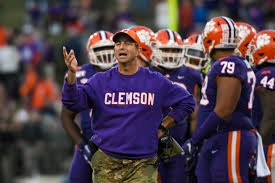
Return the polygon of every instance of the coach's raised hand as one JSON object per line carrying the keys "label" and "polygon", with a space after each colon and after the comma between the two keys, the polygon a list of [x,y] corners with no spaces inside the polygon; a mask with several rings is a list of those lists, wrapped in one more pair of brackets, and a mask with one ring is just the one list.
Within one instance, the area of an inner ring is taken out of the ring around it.
{"label": "coach's raised hand", "polygon": [[66,49],[65,46],[63,46],[63,52],[65,63],[68,69],[68,73],[67,80],[68,83],[75,83],[76,79],[76,73],[75,75],[77,68],[78,64],[73,50],[70,50],[70,51],[68,54]]}

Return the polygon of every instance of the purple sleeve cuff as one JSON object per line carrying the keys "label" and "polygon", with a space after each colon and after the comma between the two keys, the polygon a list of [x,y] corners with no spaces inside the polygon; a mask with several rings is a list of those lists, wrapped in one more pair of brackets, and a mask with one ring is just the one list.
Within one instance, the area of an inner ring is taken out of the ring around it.
{"label": "purple sleeve cuff", "polygon": [[172,117],[173,119],[174,117],[175,122],[178,123],[182,121],[187,118],[188,114],[187,112],[181,112],[181,114],[180,114],[177,112],[172,110],[168,115]]}
{"label": "purple sleeve cuff", "polygon": [[170,111],[168,115],[174,118],[177,124],[178,123],[183,122],[188,116],[190,114],[195,111],[194,110],[196,105],[195,99],[192,95],[188,93],[179,103],[173,106],[172,105],[172,110]]}
{"label": "purple sleeve cuff", "polygon": [[62,93],[62,102],[63,100],[63,99],[74,98],[72,97],[76,94],[77,90],[77,87],[76,82],[71,84],[68,83],[66,79],[64,79],[64,83]]}
{"label": "purple sleeve cuff", "polygon": [[192,137],[192,139],[195,145],[197,145],[205,139],[209,137],[215,133],[217,132],[217,127],[226,121],[221,118],[213,111],[214,112],[211,112],[207,118],[200,127],[195,133]]}
{"label": "purple sleeve cuff", "polygon": [[67,109],[78,112],[78,108],[80,108],[76,105],[80,99],[79,98],[77,94],[78,94],[77,88],[77,84],[75,83],[69,84],[65,78],[62,91],[61,95],[61,99],[63,104]]}

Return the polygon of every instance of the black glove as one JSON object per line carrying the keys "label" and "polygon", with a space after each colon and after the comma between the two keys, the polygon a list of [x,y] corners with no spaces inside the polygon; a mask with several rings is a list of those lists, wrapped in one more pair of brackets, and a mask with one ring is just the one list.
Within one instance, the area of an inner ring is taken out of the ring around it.
{"label": "black glove", "polygon": [[183,155],[185,161],[184,165],[185,169],[185,174],[189,175],[189,174],[193,173],[194,170],[196,166],[198,157],[198,153],[199,149],[198,146],[194,145],[192,139],[188,139],[184,144],[183,147],[183,151],[182,155]]}
{"label": "black glove", "polygon": [[170,149],[171,151],[172,147],[172,141],[171,137],[168,133],[166,134],[165,134],[159,138],[158,149],[158,154],[160,161],[165,162],[169,161],[170,157],[170,156],[165,152]]}
{"label": "black glove", "polygon": [[98,149],[98,148],[90,139],[87,143],[84,139],[78,146],[81,151],[83,154],[84,159],[90,164],[91,162],[91,160],[93,156]]}
{"label": "black glove", "polygon": [[159,160],[163,162],[168,162],[170,158],[176,155],[181,153],[183,151],[181,147],[176,141],[169,133],[169,132],[170,131],[162,126],[158,129],[160,129],[164,132],[163,136],[162,136],[159,138],[158,151]]}

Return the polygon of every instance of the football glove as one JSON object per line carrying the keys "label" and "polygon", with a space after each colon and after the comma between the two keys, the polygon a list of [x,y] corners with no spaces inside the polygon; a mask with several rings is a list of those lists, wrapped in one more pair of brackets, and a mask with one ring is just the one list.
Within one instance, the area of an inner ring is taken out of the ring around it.
{"label": "football glove", "polygon": [[[166,129],[164,129],[164,134],[164,135],[159,138],[158,150],[158,154],[160,161],[164,162],[168,162],[170,158],[174,156],[183,152],[182,148],[181,147],[174,138],[170,135],[168,130]],[[163,130],[163,129],[159,128],[162,130]]]}
{"label": "football glove", "polygon": [[78,146],[80,150],[83,154],[84,159],[88,162],[87,163],[91,164],[91,160],[94,154],[98,149],[98,148],[90,139],[87,143],[84,139]]}
{"label": "football glove", "polygon": [[185,162],[184,164],[185,170],[185,172],[187,175],[193,172],[196,166],[198,157],[198,146],[194,145],[192,139],[188,139],[184,144],[183,146],[183,150],[182,154],[184,158]]}

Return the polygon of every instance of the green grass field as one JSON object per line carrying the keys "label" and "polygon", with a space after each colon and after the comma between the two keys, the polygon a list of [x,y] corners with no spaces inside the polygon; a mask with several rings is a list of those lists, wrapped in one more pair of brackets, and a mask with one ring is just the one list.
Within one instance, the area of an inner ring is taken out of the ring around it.
{"label": "green grass field", "polygon": [[24,21],[25,9],[25,0],[2,0],[0,3],[0,24],[5,26],[8,27],[20,28],[22,25]]}

